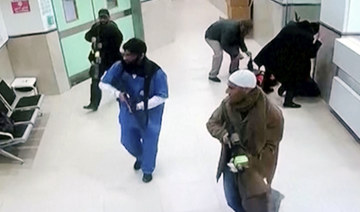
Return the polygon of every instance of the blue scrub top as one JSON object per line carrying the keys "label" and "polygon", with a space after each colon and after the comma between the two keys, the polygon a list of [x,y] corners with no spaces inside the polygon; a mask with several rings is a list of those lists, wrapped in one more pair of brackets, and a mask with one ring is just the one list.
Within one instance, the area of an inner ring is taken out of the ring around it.
{"label": "blue scrub top", "polygon": [[[144,78],[139,76],[134,75],[134,76],[125,71],[120,60],[112,65],[105,75],[102,80],[103,83],[109,84],[118,90],[123,91],[125,90],[130,96],[132,102],[137,103],[143,101],[144,95]],[[154,96],[158,96],[164,98],[168,98],[168,90],[167,77],[162,69],[158,69],[153,75],[151,79],[149,93],[149,99]],[[146,115],[144,111],[137,111],[131,114],[125,103],[119,101],[120,112],[119,117],[120,124],[125,123],[137,125],[142,125],[146,119]],[[160,129],[164,105],[162,104],[152,109],[148,109],[148,127],[152,126]]]}

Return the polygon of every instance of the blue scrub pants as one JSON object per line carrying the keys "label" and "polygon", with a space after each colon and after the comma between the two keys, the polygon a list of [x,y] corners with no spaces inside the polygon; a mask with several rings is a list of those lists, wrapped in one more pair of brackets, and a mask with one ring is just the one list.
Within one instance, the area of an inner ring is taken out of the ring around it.
{"label": "blue scrub pants", "polygon": [[144,129],[140,128],[138,124],[131,117],[129,121],[128,119],[124,124],[121,124],[121,142],[130,154],[134,156],[137,160],[141,162],[141,168],[144,174],[152,174],[155,168],[156,163],[156,159],[158,147],[158,140],[160,131],[161,123],[154,126],[149,120],[148,126]]}

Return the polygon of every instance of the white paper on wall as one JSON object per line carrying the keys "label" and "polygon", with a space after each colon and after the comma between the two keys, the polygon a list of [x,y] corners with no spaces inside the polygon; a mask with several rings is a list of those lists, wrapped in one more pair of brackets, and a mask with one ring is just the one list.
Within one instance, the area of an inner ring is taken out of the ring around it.
{"label": "white paper on wall", "polygon": [[39,0],[40,13],[41,13],[43,24],[45,29],[47,29],[47,30],[56,28],[56,26],[54,14],[52,6],[51,0]]}

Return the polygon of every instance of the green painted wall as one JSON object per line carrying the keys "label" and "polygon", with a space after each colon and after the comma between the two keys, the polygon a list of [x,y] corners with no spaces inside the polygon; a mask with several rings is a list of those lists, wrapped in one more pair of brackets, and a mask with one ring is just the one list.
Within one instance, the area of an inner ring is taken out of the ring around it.
{"label": "green painted wall", "polygon": [[94,19],[92,4],[89,1],[85,0],[76,0],[76,5],[78,17],[78,20],[77,20],[70,22],[66,22],[64,11],[63,4],[62,5],[63,0],[53,0],[54,9],[56,16],[57,23],[59,31],[61,31],[75,27],[95,20]]}
{"label": "green painted wall", "polygon": [[[117,0],[118,4],[118,6],[114,8],[110,9],[110,14],[111,14],[122,11],[128,9],[130,9],[130,0]],[[107,8],[106,1],[107,0],[93,0],[95,9],[95,12],[102,8]],[[95,15],[97,15],[96,13]]]}
{"label": "green painted wall", "polygon": [[118,0],[118,6],[120,10],[129,9],[130,7],[130,0]]}
{"label": "green painted wall", "polygon": [[[71,77],[84,71],[89,68],[90,64],[87,58],[90,50],[90,44],[84,38],[85,33],[90,29],[86,29],[86,30],[70,36],[61,39],[61,43],[66,66],[68,77]],[[106,0],[92,0],[92,2],[88,0],[76,0],[76,5],[78,17],[78,20],[70,22],[66,22],[64,13],[63,4],[62,5],[63,0],[53,0],[54,11],[55,11],[58,28],[60,32],[88,23],[94,23],[97,17],[97,13],[99,9],[107,7]],[[126,41],[134,36],[134,27],[131,14],[130,16],[129,16],[114,20],[118,25],[124,36],[124,41]],[[112,14],[130,9],[130,0],[118,0],[118,7],[110,9],[110,13]]]}
{"label": "green painted wall", "polygon": [[[82,32],[62,39],[61,42],[66,65],[68,74],[69,77],[73,76],[89,68],[90,67],[90,63],[87,58],[90,51],[90,43],[85,40],[84,37],[87,30]],[[114,20],[123,34],[124,38],[124,42],[123,43],[134,36],[133,24],[132,19],[132,15],[115,20]]]}
{"label": "green painted wall", "polygon": [[122,33],[124,38],[123,43],[123,44],[129,39],[134,37],[134,33],[133,26],[132,16],[131,15],[115,20],[114,20],[118,26]]}
{"label": "green painted wall", "polygon": [[69,78],[70,77],[83,71],[89,68],[90,67],[90,63],[87,58],[90,51],[90,43],[85,40],[84,38],[85,34],[87,31],[83,31],[83,32],[61,39],[62,49]]}

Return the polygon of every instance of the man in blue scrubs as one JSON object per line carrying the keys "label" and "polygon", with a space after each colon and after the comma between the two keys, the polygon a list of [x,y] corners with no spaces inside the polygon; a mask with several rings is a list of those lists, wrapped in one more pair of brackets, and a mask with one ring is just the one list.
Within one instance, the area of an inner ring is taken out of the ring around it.
{"label": "man in blue scrubs", "polygon": [[143,171],[143,182],[150,182],[152,179],[152,174],[155,168],[158,142],[164,107],[164,103],[168,96],[167,76],[159,66],[145,56],[147,48],[145,43],[141,40],[136,38],[132,38],[123,45],[124,52],[122,60],[114,63],[104,76],[99,86],[103,89],[111,91],[118,100],[120,109],[119,120],[121,127],[121,142],[130,154],[136,158],[134,169]]}

